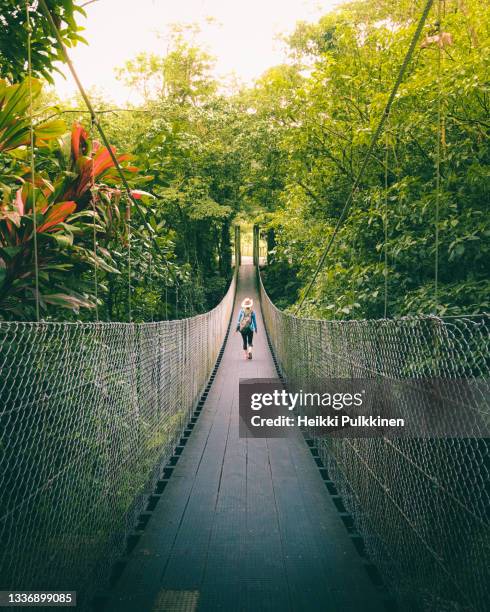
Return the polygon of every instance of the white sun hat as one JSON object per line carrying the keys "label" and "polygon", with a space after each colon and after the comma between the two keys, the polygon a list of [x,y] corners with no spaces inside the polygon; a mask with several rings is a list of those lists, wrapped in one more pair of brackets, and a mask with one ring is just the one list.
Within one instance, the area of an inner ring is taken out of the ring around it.
{"label": "white sun hat", "polygon": [[242,308],[252,308],[253,306],[253,300],[250,298],[245,298],[241,304]]}

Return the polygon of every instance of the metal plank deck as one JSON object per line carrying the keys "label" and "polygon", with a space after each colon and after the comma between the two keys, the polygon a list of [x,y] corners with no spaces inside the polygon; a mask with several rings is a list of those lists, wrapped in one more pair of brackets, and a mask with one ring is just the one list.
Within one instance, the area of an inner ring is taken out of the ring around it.
{"label": "metal plank deck", "polygon": [[115,611],[168,612],[191,610],[207,611],[280,612],[333,612],[380,611],[383,607],[380,596],[370,582],[304,441],[300,435],[282,439],[240,439],[238,435],[238,382],[240,377],[275,377],[275,370],[265,336],[252,265],[243,265],[240,270],[233,324],[237,317],[240,303],[246,295],[254,298],[259,332],[254,339],[254,360],[243,360],[240,336],[231,333],[219,368],[202,413],[159,503],[116,588],[108,608]]}

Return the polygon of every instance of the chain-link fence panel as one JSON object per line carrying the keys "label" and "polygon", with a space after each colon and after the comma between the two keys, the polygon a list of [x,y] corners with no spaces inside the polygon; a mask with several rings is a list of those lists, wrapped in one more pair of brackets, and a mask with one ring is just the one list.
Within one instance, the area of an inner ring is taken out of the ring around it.
{"label": "chain-link fence panel", "polygon": [[[314,439],[329,477],[333,481],[365,542],[367,553],[380,570],[403,611],[486,611],[490,609],[490,467],[488,438],[379,438],[323,437]],[[442,318],[431,317],[410,317],[392,320],[349,321],[345,322],[303,319],[285,313],[273,306],[260,280],[261,302],[265,324],[282,374],[291,392],[314,388],[327,379],[349,378],[370,379],[461,379],[467,381],[489,381],[489,316]],[[470,394],[458,400],[468,411],[479,410],[479,417],[489,422],[488,397],[474,405],[475,395]],[[315,438],[314,429],[308,435]]]}
{"label": "chain-link fence panel", "polygon": [[124,551],[127,535],[132,529],[185,427],[214,366],[231,317],[235,292],[234,278],[227,293],[219,305],[208,313],[181,320],[139,324],[109,323],[0,323],[0,589],[31,590],[78,590],[85,605],[97,590],[105,587],[112,565]]}

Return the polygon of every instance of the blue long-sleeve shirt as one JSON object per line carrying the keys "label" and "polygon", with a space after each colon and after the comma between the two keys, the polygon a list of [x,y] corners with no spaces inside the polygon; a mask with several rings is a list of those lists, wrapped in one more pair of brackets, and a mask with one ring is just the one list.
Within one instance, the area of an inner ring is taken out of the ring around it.
{"label": "blue long-sleeve shirt", "polygon": [[[251,323],[250,328],[253,332],[257,332],[257,329],[256,316],[254,311],[252,311]],[[240,309],[239,317],[238,320],[237,325],[237,329],[239,329],[239,326],[241,321],[245,314],[243,309]]]}

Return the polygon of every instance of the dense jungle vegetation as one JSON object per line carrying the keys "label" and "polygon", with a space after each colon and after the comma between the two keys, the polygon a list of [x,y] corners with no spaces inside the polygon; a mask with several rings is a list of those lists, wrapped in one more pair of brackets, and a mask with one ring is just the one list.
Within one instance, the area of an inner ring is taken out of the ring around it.
{"label": "dense jungle vegetation", "polygon": [[[30,100],[26,61],[26,16],[23,2],[5,0],[0,11],[0,181],[0,318],[32,320],[35,316],[35,256],[37,251],[41,316],[46,319],[158,320],[204,311],[219,302],[231,275],[232,229],[234,222],[259,223],[269,245],[269,265],[265,273],[266,287],[279,307],[293,309],[301,298],[351,189],[425,3],[411,0],[356,0],[326,15],[316,24],[299,23],[287,40],[289,63],[271,68],[251,86],[224,92],[212,74],[213,58],[189,38],[185,28],[175,28],[167,56],[141,54],[120,67],[117,76],[140,93],[141,104],[122,111],[99,96],[92,96],[100,122],[117,152],[138,207],[127,198],[107,149],[101,144],[80,99],[74,106],[57,100],[47,87],[60,53],[39,8],[31,9],[35,175],[32,182],[30,163]],[[489,126],[490,5],[484,0],[436,0],[382,135],[375,148],[337,240],[301,312],[323,318],[366,318],[424,313],[451,314],[484,312],[489,309],[489,237],[488,212],[490,163]],[[67,45],[82,44],[83,11],[71,0],[48,1]],[[436,259],[439,286],[435,292]]]}

